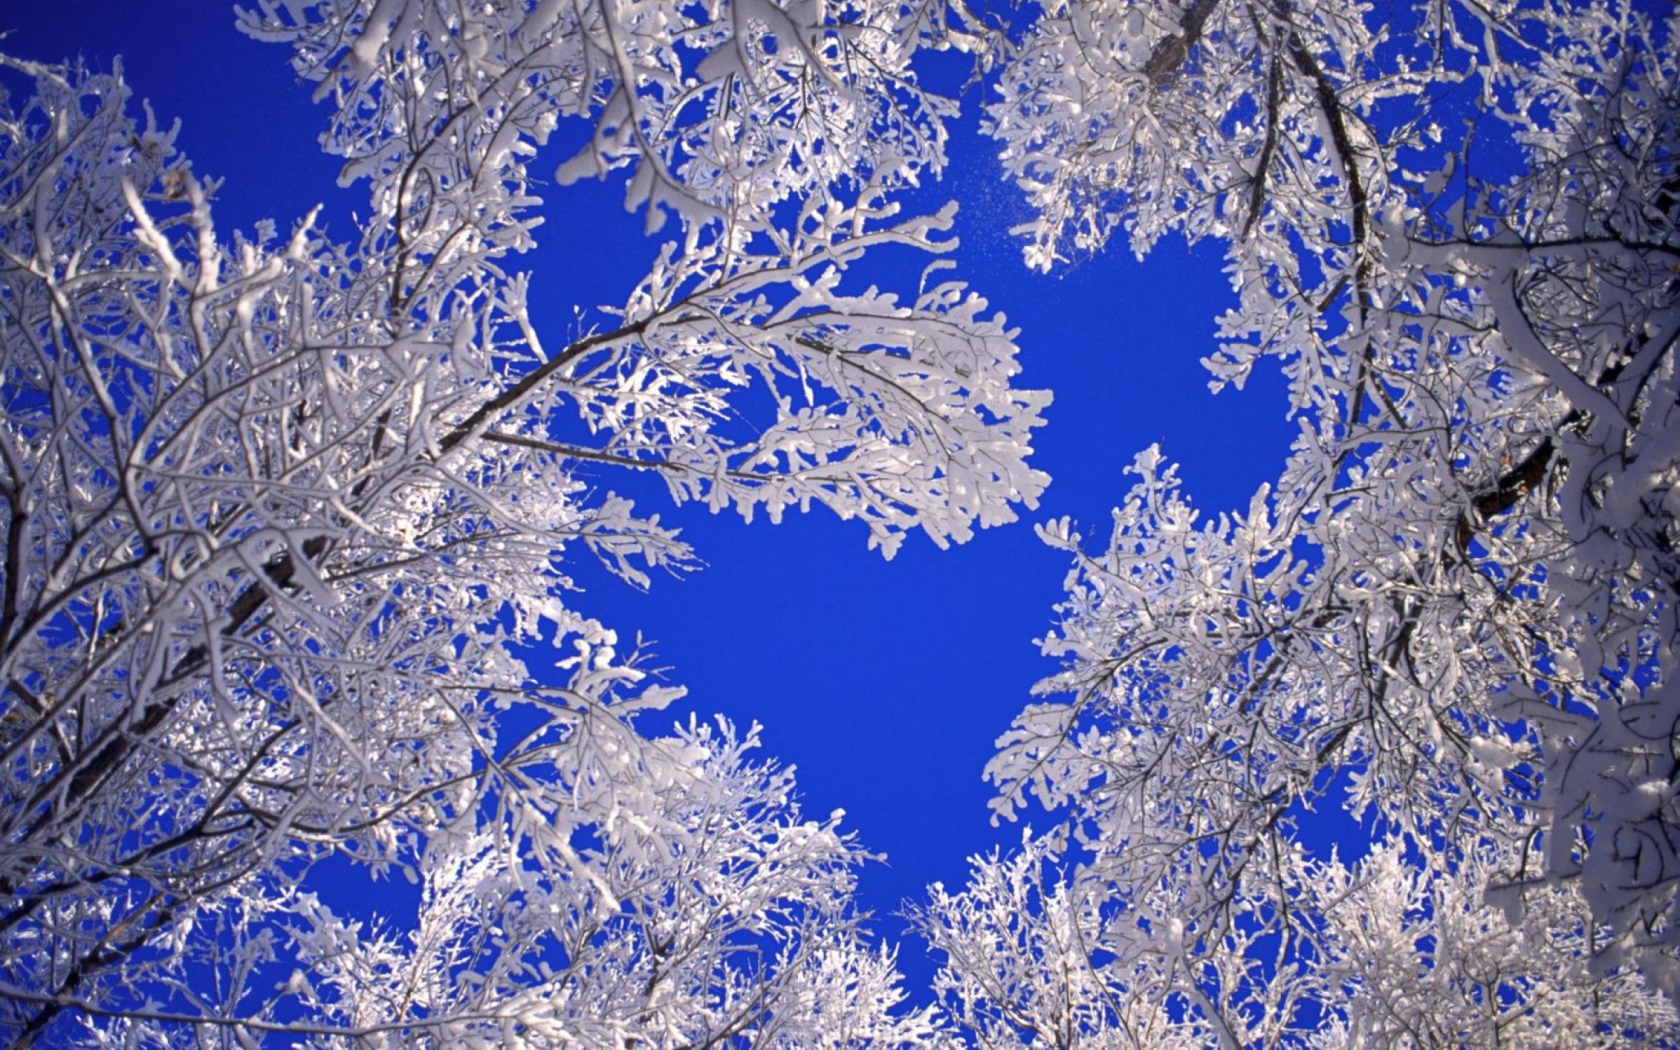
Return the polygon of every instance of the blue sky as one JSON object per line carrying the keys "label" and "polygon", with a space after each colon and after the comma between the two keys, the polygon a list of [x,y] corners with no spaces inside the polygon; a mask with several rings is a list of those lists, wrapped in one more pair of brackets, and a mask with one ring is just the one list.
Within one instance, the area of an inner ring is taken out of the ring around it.
{"label": "blue sky", "polygon": [[[953,134],[952,169],[923,195],[928,211],[952,196],[960,201],[958,272],[1020,328],[1024,385],[1055,392],[1033,463],[1054,479],[1041,505],[1009,528],[986,531],[965,546],[942,552],[916,535],[890,564],[865,548],[865,531],[818,511],[773,525],[667,505],[658,486],[606,471],[598,478],[682,529],[708,567],[685,578],[656,578],[649,594],[631,591],[591,565],[577,563],[577,607],[631,637],[640,630],[673,680],[691,690],[684,709],[764,724],[765,755],[796,766],[809,813],[845,808],[848,826],[888,861],[863,872],[862,899],[890,940],[904,935],[892,911],[932,880],[961,884],[968,855],[1019,840],[1019,828],[991,829],[981,768],[1034,682],[1052,669],[1033,644],[1051,622],[1067,564],[1034,537],[1032,524],[1071,515],[1093,543],[1106,536],[1110,510],[1130,485],[1123,471],[1139,449],[1159,441],[1205,512],[1246,506],[1254,486],[1277,473],[1293,431],[1276,368],[1262,368],[1244,391],[1211,395],[1199,359],[1213,348],[1214,317],[1232,302],[1217,246],[1167,243],[1140,266],[1122,246],[1048,277],[1027,272],[1007,229],[1029,217],[978,130],[979,92],[969,92]],[[359,204],[359,189],[337,190],[335,165],[315,144],[326,117],[290,73],[285,50],[239,36],[225,0],[0,0],[0,29],[14,30],[0,47],[21,57],[51,61],[78,54],[98,68],[120,55],[136,99],[150,99],[161,123],[182,119],[179,142],[199,174],[224,178],[216,210],[224,232],[272,217],[283,231],[318,202],[342,220]],[[540,249],[519,261],[533,271],[535,319],[551,345],[562,345],[579,309],[621,302],[655,250],[616,182],[550,189]],[[931,968],[917,942],[901,955],[912,985],[924,985]]]}

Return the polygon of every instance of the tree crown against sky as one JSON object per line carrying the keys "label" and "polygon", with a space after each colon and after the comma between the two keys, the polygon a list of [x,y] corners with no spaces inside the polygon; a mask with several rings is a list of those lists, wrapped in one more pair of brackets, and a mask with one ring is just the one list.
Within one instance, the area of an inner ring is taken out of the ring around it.
{"label": "tree crown against sky", "polygon": [[[1221,344],[1205,361],[1216,383],[1241,385],[1261,360],[1281,362],[1300,433],[1281,473],[1239,514],[1198,517],[1172,465],[1154,448],[1137,456],[1135,485],[1095,548],[1066,520],[1040,530],[1073,559],[1060,621],[1043,646],[1063,663],[1005,736],[988,771],[1006,817],[1034,799],[1059,814],[1059,826],[1012,857],[977,860],[967,889],[935,892],[919,919],[948,962],[937,980],[943,1003],[986,1043],[1261,1046],[1616,1045],[1672,1040],[1680,967],[1680,694],[1675,691],[1677,340],[1680,336],[1680,78],[1669,25],[1621,4],[1426,5],[1386,20],[1356,4],[1190,2],[1049,4],[1006,61],[991,116],[1004,163],[1035,207],[1026,259],[1042,267],[1124,235],[1139,254],[1170,233],[1222,241],[1239,305],[1220,319]],[[1309,842],[1314,810],[1347,808],[1370,837],[1329,852]]]}
{"label": "tree crown against sky", "polygon": [[[863,252],[893,246],[941,255],[950,213],[903,217],[889,194],[943,163],[945,103],[918,90],[907,60],[926,35],[925,12],[896,7],[346,4],[268,4],[241,17],[247,34],[284,43],[334,114],[323,141],[372,208],[347,244],[304,222],[282,236],[219,238],[204,189],[160,125],[132,123],[124,84],[111,74],[14,64],[35,85],[6,121],[7,572],[0,624],[7,687],[4,1020],[9,1039],[245,1042],[264,1032],[389,1045],[601,1042],[905,1045],[928,1026],[926,1011],[893,1012],[892,962],[864,946],[849,899],[861,850],[829,823],[802,819],[785,775],[749,762],[730,727],[649,738],[631,720],[674,697],[565,599],[567,548],[586,550],[633,584],[691,557],[672,531],[574,477],[580,462],[660,473],[674,498],[769,515],[816,503],[863,522],[887,555],[911,528],[942,544],[1009,519],[1046,481],[1023,463],[1044,396],[1012,388],[1014,343],[983,302],[935,270],[902,300],[848,275]],[[631,204],[672,234],[612,327],[549,348],[527,318],[528,280],[506,268],[537,224],[526,161],[566,116],[596,128],[561,177],[625,169]],[[419,927],[404,945],[336,920],[313,892],[311,868],[332,854],[407,869],[427,881]],[[544,685],[526,672],[521,647],[551,640],[568,651]]]}
{"label": "tree crown against sky", "polygon": [[[1675,944],[1673,616],[1675,73],[1666,30],[1617,5],[1430,6],[1403,28],[1347,5],[1053,3],[1011,39],[939,4],[382,3],[270,3],[242,17],[249,34],[284,43],[333,115],[325,140],[372,206],[348,243],[305,223],[286,235],[218,239],[203,188],[157,123],[132,124],[116,77],[29,66],[36,88],[6,124],[6,779],[4,1023],[11,1038],[243,1045],[266,1037],[375,1045],[1014,1045],[1401,1045],[1659,1041],[1671,1026]],[[1045,398],[1014,388],[1014,333],[937,267],[899,297],[870,286],[865,251],[948,252],[950,212],[904,219],[894,196],[943,165],[949,104],[917,87],[911,53],[950,42],[986,47],[1001,94],[989,121],[1033,209],[1028,262],[1051,267],[1124,231],[1141,252],[1170,232],[1225,241],[1238,299],[1210,368],[1237,386],[1268,356],[1282,362],[1301,433],[1283,473],[1241,516],[1199,523],[1161,454],[1144,452],[1110,543],[1091,554],[1066,522],[1043,532],[1076,559],[1061,620],[1045,646],[1067,662],[1004,739],[990,771],[1006,816],[1034,796],[1066,823],[928,900],[918,921],[948,963],[936,981],[944,1012],[899,1008],[892,960],[867,947],[849,902],[861,849],[834,824],[801,816],[786,772],[746,759],[756,737],[724,724],[651,737],[634,717],[672,699],[565,593],[566,551],[587,550],[634,583],[692,556],[670,528],[580,481],[580,467],[656,472],[674,497],[753,514],[818,503],[855,518],[888,553],[916,528],[943,544],[1033,504],[1046,479],[1023,460]],[[669,242],[611,327],[546,346],[515,258],[537,235],[529,157],[567,119],[592,128],[560,180],[622,170],[630,204]],[[409,868],[425,885],[416,929],[380,932],[334,916],[309,879],[330,853]],[[1300,837],[1308,808],[1350,802],[1375,840],[1360,858],[1316,855]],[[559,637],[558,680],[533,680],[523,646]]]}

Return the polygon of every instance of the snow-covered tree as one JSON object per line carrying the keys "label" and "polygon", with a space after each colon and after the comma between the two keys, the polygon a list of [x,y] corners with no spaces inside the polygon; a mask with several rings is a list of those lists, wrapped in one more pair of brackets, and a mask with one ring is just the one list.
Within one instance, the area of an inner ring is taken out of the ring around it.
{"label": "snow-covered tree", "polygon": [[[854,872],[864,855],[837,827],[840,813],[820,822],[801,819],[789,772],[743,759],[756,740],[723,723],[716,730],[692,724],[673,737],[647,740],[616,724],[592,744],[598,766],[571,771],[575,807],[596,829],[571,865],[539,865],[498,827],[483,828],[425,857],[425,893],[416,927],[403,933],[346,921],[320,908],[318,898],[294,889],[264,908],[295,916],[294,976],[245,1025],[256,1030],[299,1005],[336,1032],[303,1045],[361,1047],[752,1047],[879,1050],[948,1045],[930,1010],[894,1012],[904,999],[892,955],[866,945],[851,905]],[[239,947],[260,949],[238,928]]]}
{"label": "snow-covered tree", "polygon": [[[1047,479],[1024,464],[1044,395],[1015,389],[1012,333],[960,284],[929,279],[909,298],[854,283],[849,265],[879,245],[945,253],[952,213],[901,217],[892,194],[942,166],[948,103],[919,89],[908,58],[945,31],[937,5],[849,2],[267,0],[239,17],[247,34],[284,43],[333,114],[324,141],[372,204],[347,241],[305,217],[287,234],[222,235],[212,222],[211,194],[151,115],[136,125],[119,74],[7,63],[34,87],[0,113],[0,543],[0,1037],[9,1042],[248,1045],[277,1030],[329,1044],[608,1046],[897,1046],[927,1029],[925,1014],[891,1014],[892,961],[862,948],[847,900],[860,851],[830,823],[799,818],[786,775],[743,760],[748,738],[693,729],[674,740],[647,738],[633,720],[673,698],[567,599],[566,559],[586,550],[634,584],[689,557],[674,532],[573,476],[578,463],[659,473],[674,498],[771,516],[816,503],[862,521],[887,556],[915,528],[943,546],[1032,505]],[[546,346],[526,304],[543,293],[511,266],[540,219],[526,164],[558,127],[588,130],[559,180],[624,170],[629,204],[667,235],[616,317],[563,347]],[[355,928],[312,894],[311,869],[335,854],[426,878],[421,927],[410,937]],[[529,673],[519,653],[543,641],[563,647],[555,670]]]}
{"label": "snow-covered tree", "polygon": [[[1673,1007],[1631,972],[1594,973],[1592,924],[1578,893],[1566,886],[1532,892],[1513,913],[1485,901],[1486,886],[1522,861],[1485,850],[1448,872],[1446,855],[1404,856],[1402,846],[1384,843],[1356,865],[1296,858],[1283,896],[1275,883],[1232,902],[1240,918],[1208,939],[1178,916],[1183,899],[1168,889],[1122,897],[1111,880],[1053,867],[1051,839],[1030,839],[1011,857],[974,858],[971,883],[956,895],[937,885],[915,917],[944,961],[934,989],[954,1019],[984,1048],[1177,1048],[1293,1045],[1329,1050],[1377,1047],[1523,1047],[1672,1045]],[[1274,915],[1280,898],[1292,914]]]}
{"label": "snow-covered tree", "polygon": [[[1038,218],[1024,227],[1028,263],[1045,268],[1123,234],[1141,256],[1166,235],[1223,241],[1238,305],[1220,319],[1213,384],[1240,387],[1255,367],[1281,367],[1299,432],[1283,470],[1242,513],[1200,518],[1158,447],[1136,458],[1137,482],[1094,549],[1067,520],[1041,531],[1074,559],[1059,623],[1042,644],[1063,663],[1008,731],[988,771],[1004,818],[1037,799],[1058,821],[1020,856],[979,861],[967,891],[935,892],[920,921],[946,960],[941,995],[984,1046],[1561,1046],[1673,1041],[1680,988],[1680,492],[1680,56],[1674,28],[1619,0],[1373,5],[1312,0],[1052,1],[1004,55],[991,128]],[[1328,851],[1314,813],[1345,806],[1371,839]]]}

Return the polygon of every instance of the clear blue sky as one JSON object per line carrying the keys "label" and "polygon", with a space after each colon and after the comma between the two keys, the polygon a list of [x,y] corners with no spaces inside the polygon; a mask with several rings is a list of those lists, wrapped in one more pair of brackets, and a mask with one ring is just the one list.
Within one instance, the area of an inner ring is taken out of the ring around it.
{"label": "clear blue sky", "polygon": [[[862,874],[862,899],[889,940],[904,936],[891,912],[933,880],[961,884],[968,855],[1019,840],[1019,828],[990,829],[981,772],[995,738],[1028,700],[1030,685],[1052,669],[1033,644],[1051,621],[1067,565],[1033,536],[1032,524],[1067,514],[1097,543],[1106,536],[1110,510],[1130,485],[1122,471],[1139,449],[1159,440],[1204,511],[1245,508],[1254,485],[1277,474],[1293,431],[1275,369],[1265,369],[1242,391],[1210,395],[1198,360],[1211,350],[1215,316],[1232,302],[1217,246],[1166,245],[1141,266],[1121,247],[1050,277],[1028,273],[1006,229],[1028,217],[1014,188],[1002,183],[975,115],[982,98],[970,92],[954,134],[953,169],[925,195],[930,210],[949,196],[961,200],[959,272],[1019,326],[1026,385],[1055,391],[1034,463],[1054,478],[1044,502],[1020,522],[943,553],[914,535],[891,564],[865,549],[865,531],[818,512],[773,525],[667,506],[659,488],[605,471],[599,485],[625,491],[681,528],[708,566],[685,579],[657,578],[649,594],[634,593],[590,565],[575,566],[587,590],[572,602],[632,638],[638,630],[650,640],[673,681],[690,687],[686,709],[764,723],[765,754],[797,767],[808,812],[819,816],[841,807],[866,846],[888,857]],[[283,231],[318,202],[343,217],[359,204],[361,190],[338,191],[335,165],[315,145],[326,116],[289,72],[286,50],[240,37],[225,0],[0,0],[0,29],[14,30],[0,47],[23,58],[54,60],[78,54],[97,67],[120,55],[136,98],[150,99],[161,122],[183,120],[179,142],[199,174],[224,178],[216,213],[224,231],[272,217]],[[534,272],[534,311],[550,345],[562,345],[577,308],[621,303],[654,251],[638,220],[623,213],[620,183],[552,189],[539,251],[522,260]],[[911,940],[900,957],[916,991],[931,970],[921,945]]]}

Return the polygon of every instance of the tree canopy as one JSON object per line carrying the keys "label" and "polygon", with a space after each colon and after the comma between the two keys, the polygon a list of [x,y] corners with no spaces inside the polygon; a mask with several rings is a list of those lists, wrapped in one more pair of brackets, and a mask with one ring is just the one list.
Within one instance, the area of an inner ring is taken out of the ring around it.
{"label": "tree canopy", "polygon": [[[0,114],[0,523],[0,932],[0,1029],[14,1045],[699,1047],[1344,1047],[1673,1045],[1680,988],[1680,694],[1674,689],[1680,453],[1680,72],[1672,25],[1618,0],[1432,3],[1391,10],[1298,0],[1050,1],[1004,21],[944,0],[506,0],[260,0],[240,28],[283,47],[328,114],[323,144],[368,203],[347,239],[307,216],[285,233],[220,234],[208,191],[151,111],[137,119],[121,72],[4,60],[26,91]],[[773,518],[814,504],[855,520],[887,558],[916,531],[942,547],[1033,509],[1049,478],[1027,464],[1049,393],[1017,387],[1017,334],[949,270],[954,206],[907,212],[908,191],[941,173],[956,103],[922,86],[918,52],[971,53],[1003,171],[1026,195],[1025,264],[1054,269],[1123,233],[1140,256],[1169,235],[1223,244],[1237,298],[1205,363],[1216,386],[1280,365],[1299,432],[1286,463],[1243,512],[1202,519],[1160,449],[1144,450],[1106,540],[1059,519],[1039,532],[1073,561],[1046,653],[1059,661],[986,769],[1000,819],[1039,809],[1017,852],[973,859],[970,884],[911,907],[942,963],[930,1003],[911,996],[851,902],[864,848],[832,818],[805,816],[789,771],[753,756],[758,730],[692,720],[660,735],[645,724],[678,694],[574,600],[567,563],[586,552],[635,587],[696,557],[667,524],[583,480],[580,467],[657,475],[673,500]],[[662,249],[606,326],[558,344],[533,322],[519,257],[538,237],[537,149],[583,126],[556,182],[613,176]],[[334,914],[315,880],[337,859],[407,872],[423,889],[414,929],[377,928]],[[1358,856],[1313,849],[1307,833],[1322,808],[1347,808],[1368,834]],[[907,250],[929,258],[916,288],[880,288],[866,259]]]}
{"label": "tree canopy", "polygon": [[[939,981],[944,1001],[990,1044],[1012,1030],[1059,1047],[1110,1032],[1118,1044],[1379,1046],[1614,1044],[1670,1035],[1680,979],[1680,693],[1675,692],[1676,339],[1680,334],[1678,74],[1668,28],[1621,4],[1430,4],[1386,22],[1359,5],[1196,1],[1187,5],[1051,4],[1007,58],[991,115],[1005,165],[1036,207],[1026,260],[1043,267],[1123,232],[1140,254],[1170,233],[1222,241],[1240,306],[1220,318],[1221,345],[1205,360],[1216,384],[1240,384],[1261,359],[1281,361],[1300,433],[1284,468],[1243,513],[1201,519],[1158,449],[1137,456],[1135,486],[1094,548],[1065,520],[1040,529],[1073,559],[1059,621],[1043,647],[1063,663],[1001,741],[988,771],[1006,817],[1034,798],[1063,821],[1018,858],[981,860],[962,894],[936,890],[922,924],[950,960]],[[1318,807],[1347,807],[1372,837],[1364,858],[1314,855],[1299,835]],[[1037,857],[1068,865],[1047,884]]]}

